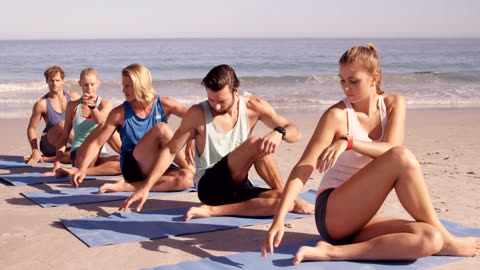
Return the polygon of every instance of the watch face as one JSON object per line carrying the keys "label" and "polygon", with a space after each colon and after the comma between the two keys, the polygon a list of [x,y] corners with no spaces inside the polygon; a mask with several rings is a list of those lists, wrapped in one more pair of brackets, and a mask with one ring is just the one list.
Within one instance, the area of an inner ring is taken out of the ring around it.
{"label": "watch face", "polygon": [[286,129],[283,127],[279,126],[274,129],[275,130],[281,133],[282,135],[282,139],[286,134]]}

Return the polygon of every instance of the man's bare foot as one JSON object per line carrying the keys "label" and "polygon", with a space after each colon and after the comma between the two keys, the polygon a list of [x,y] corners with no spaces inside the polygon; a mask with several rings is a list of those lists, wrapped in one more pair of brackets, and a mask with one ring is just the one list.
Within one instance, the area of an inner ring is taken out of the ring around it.
{"label": "man's bare foot", "polygon": [[295,265],[300,263],[303,261],[323,261],[332,260],[332,258],[328,255],[329,251],[333,249],[335,247],[330,244],[324,241],[319,241],[316,245],[315,247],[305,246],[300,247],[300,248],[297,252],[293,260],[293,264]]}
{"label": "man's bare foot", "polygon": [[315,208],[312,204],[309,203],[302,199],[298,198],[294,201],[294,206],[292,211],[293,213],[304,214],[314,214]]}
{"label": "man's bare foot", "polygon": [[480,255],[480,238],[474,237],[456,237],[452,236],[444,239],[444,244],[442,250],[435,255],[454,256],[466,256],[470,257]]}
{"label": "man's bare foot", "polygon": [[99,189],[99,193],[116,192],[131,192],[135,191],[135,188],[131,185],[130,185],[123,180],[121,180],[114,183],[106,183],[102,185]]}
{"label": "man's bare foot", "polygon": [[187,221],[193,218],[211,217],[211,207],[207,205],[203,204],[199,205],[201,206],[195,207],[191,207],[187,212],[185,215],[185,221]]}
{"label": "man's bare foot", "polygon": [[55,169],[55,173],[56,177],[62,177],[71,176],[78,171],[78,167],[77,169],[76,167],[68,168],[61,167],[56,170]]}

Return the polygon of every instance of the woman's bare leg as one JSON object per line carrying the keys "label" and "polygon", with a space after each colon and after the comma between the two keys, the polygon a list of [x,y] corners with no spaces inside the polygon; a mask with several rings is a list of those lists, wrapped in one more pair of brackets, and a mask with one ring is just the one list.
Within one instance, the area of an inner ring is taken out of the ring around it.
{"label": "woman's bare leg", "polygon": [[[360,231],[371,221],[383,203],[390,191],[394,189],[403,207],[416,221],[428,224],[432,226],[441,233],[443,240],[442,249],[436,254],[463,256],[474,256],[480,248],[480,239],[475,237],[458,238],[449,233],[440,222],[433,208],[423,176],[417,160],[411,152],[402,147],[395,147],[371,162],[357,173],[351,179],[331,193],[327,206],[326,226],[333,239],[339,239]],[[379,237],[383,234],[380,229],[368,231],[373,236]],[[391,248],[400,246],[399,242],[390,241]],[[386,235],[381,240],[388,240],[390,236]],[[365,239],[374,239],[369,236]],[[404,233],[404,230],[397,233]]]}
{"label": "woman's bare leg", "polygon": [[403,220],[376,215],[355,238],[353,244],[334,246],[322,241],[318,242],[315,247],[304,246],[299,249],[294,259],[294,265],[304,260],[413,260],[422,257],[433,255],[440,251],[443,245],[443,239],[441,233],[434,227],[428,224],[421,222],[415,222]]}

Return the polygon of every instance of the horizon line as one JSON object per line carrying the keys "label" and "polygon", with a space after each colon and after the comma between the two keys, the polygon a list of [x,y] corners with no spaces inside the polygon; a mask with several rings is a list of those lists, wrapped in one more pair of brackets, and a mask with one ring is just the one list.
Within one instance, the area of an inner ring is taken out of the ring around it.
{"label": "horizon line", "polygon": [[405,40],[411,40],[415,39],[420,40],[444,40],[448,39],[452,40],[457,39],[480,39],[480,37],[446,37],[448,36],[440,37],[417,37],[414,36],[410,37],[134,37],[102,38],[97,38],[93,37],[87,38],[24,38],[8,39],[0,38],[0,41],[76,41],[99,40],[167,40],[214,40],[212,39],[221,40],[238,40],[242,39],[246,40],[251,39],[251,40],[260,39],[313,39],[311,40],[317,39],[321,40],[322,39],[326,40],[329,39],[349,40],[358,39],[379,39],[390,40],[394,39]]}

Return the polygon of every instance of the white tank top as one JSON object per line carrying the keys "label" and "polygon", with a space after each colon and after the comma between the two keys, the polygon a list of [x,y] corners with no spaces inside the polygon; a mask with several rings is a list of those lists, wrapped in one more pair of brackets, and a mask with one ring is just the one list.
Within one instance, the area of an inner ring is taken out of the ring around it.
{"label": "white tank top", "polygon": [[204,151],[200,157],[198,151],[199,150],[195,149],[195,157],[196,173],[194,179],[196,187],[200,179],[205,173],[205,171],[219,161],[225,156],[235,149],[249,137],[250,131],[247,109],[244,97],[239,97],[238,108],[238,118],[234,127],[227,132],[222,131],[214,124],[212,115],[207,100],[200,103],[204,109],[206,127],[205,125],[205,142]]}
{"label": "white tank top", "polygon": [[[359,170],[368,164],[373,159],[367,156],[365,156],[354,151],[345,151],[339,157],[335,165],[326,172],[323,177],[318,190],[320,191],[329,188],[337,188],[349,179]],[[353,136],[355,140],[359,140],[363,141],[372,142],[367,133],[362,127],[351,104],[346,97],[343,101],[347,109],[347,115],[348,135]],[[380,137],[377,141],[383,141],[385,131],[387,123],[387,116],[385,104],[382,96],[380,95],[378,99],[378,105],[380,112],[380,117],[382,129],[382,133]]]}

